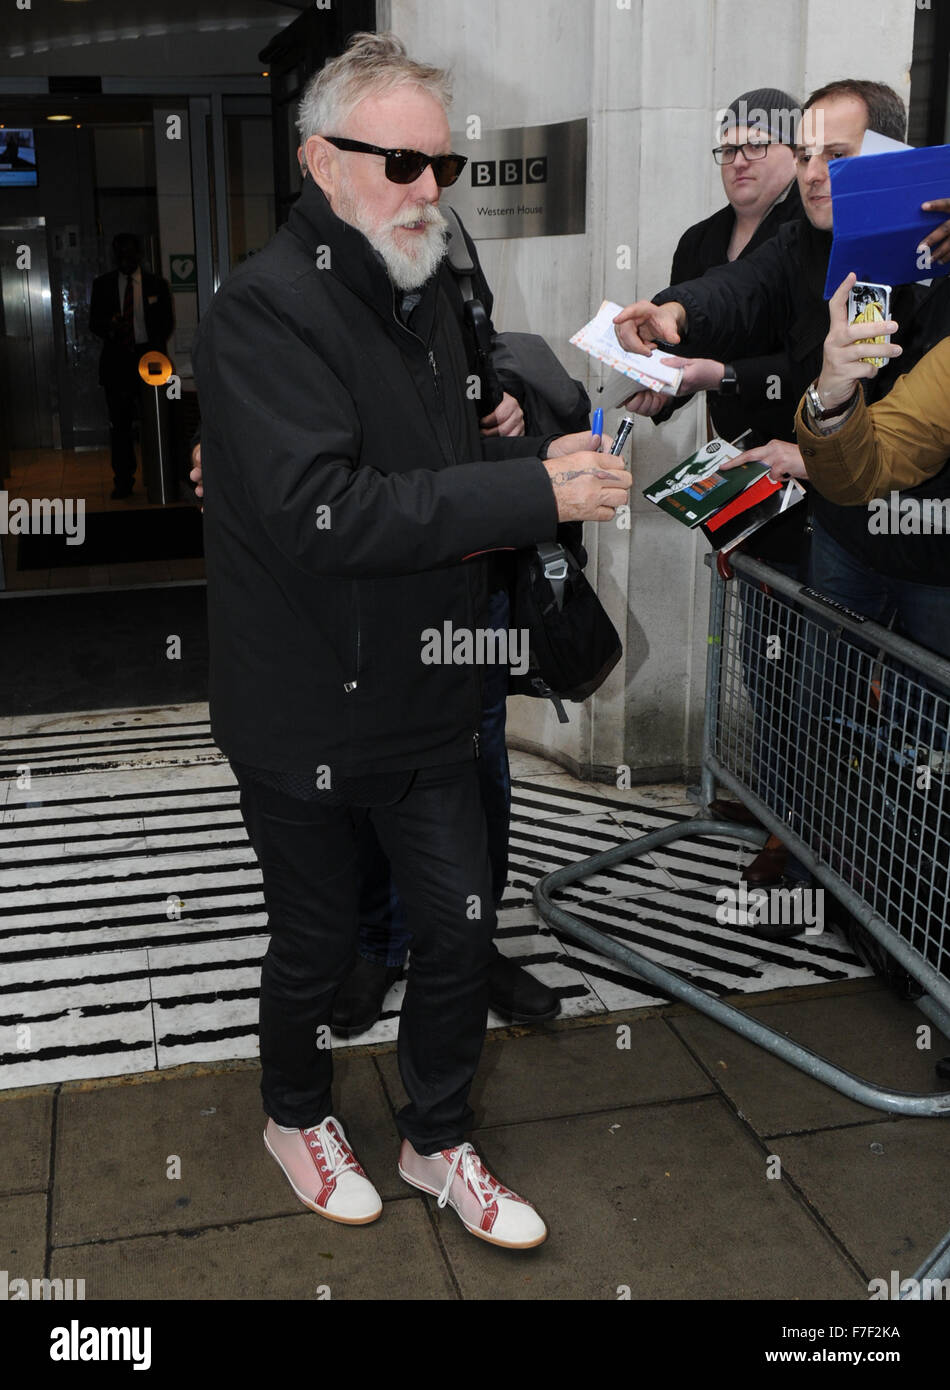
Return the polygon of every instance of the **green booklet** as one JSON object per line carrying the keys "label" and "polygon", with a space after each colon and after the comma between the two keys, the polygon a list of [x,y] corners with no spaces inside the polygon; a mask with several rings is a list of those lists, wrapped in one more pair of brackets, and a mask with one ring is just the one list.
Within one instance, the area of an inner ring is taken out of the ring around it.
{"label": "green booklet", "polygon": [[720,472],[719,465],[739,456],[742,450],[718,437],[711,440],[671,471],[643,490],[643,496],[690,528],[706,521],[768,471],[768,465],[754,460],[726,472]]}

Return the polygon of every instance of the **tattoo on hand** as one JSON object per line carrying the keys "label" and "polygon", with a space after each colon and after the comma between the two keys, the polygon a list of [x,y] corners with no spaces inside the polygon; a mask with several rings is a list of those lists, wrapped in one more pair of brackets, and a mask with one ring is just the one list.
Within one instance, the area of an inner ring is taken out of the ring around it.
{"label": "tattoo on hand", "polygon": [[596,475],[598,470],[590,468],[591,469],[583,469],[564,471],[551,475],[551,481],[554,486],[558,486],[571,481],[581,476],[588,475]]}

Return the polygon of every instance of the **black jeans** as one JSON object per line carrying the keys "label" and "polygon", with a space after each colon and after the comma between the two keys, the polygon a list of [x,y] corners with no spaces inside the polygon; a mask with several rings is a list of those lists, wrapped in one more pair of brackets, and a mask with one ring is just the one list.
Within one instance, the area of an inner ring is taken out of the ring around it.
{"label": "black jeans", "polygon": [[137,463],[134,439],[134,426],[136,419],[141,419],[142,409],[141,401],[143,386],[137,366],[140,355],[147,350],[147,344],[137,344],[129,352],[124,371],[116,369],[104,389],[110,422],[111,463],[116,487],[123,488],[133,486]]}
{"label": "black jeans", "polygon": [[305,801],[267,787],[237,768],[243,818],[262,871],[271,938],[261,971],[260,1046],[264,1110],[281,1125],[304,1128],[321,1122],[331,1113],[332,1062],[327,1030],[334,994],[353,964],[358,942],[360,828],[368,818],[387,857],[407,911],[413,961],[400,1018],[397,1059],[409,1102],[397,1115],[398,1130],[423,1154],[458,1144],[475,1119],[467,1100],[483,1044],[487,1014],[490,947],[495,921],[485,821],[476,761],[416,771],[396,792],[398,799],[380,806],[369,792],[337,792],[320,801]]}
{"label": "black jeans", "polygon": [[[509,674],[507,665],[487,665],[482,672],[482,715],[480,725],[480,755],[477,765],[486,822],[494,901],[498,909],[508,880],[511,803],[510,770],[505,738]],[[359,953],[365,958],[383,966],[403,967],[409,948],[410,936],[406,923],[406,909],[393,883],[390,867],[371,825],[363,827],[360,858],[361,878]],[[508,629],[510,611],[508,593],[503,590],[490,594],[487,625],[496,629]]]}

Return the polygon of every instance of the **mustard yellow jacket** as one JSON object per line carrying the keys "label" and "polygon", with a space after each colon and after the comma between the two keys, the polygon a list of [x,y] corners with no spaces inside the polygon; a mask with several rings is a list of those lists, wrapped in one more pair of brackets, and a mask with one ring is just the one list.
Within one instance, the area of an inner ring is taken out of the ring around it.
{"label": "mustard yellow jacket", "polygon": [[817,434],[810,425],[804,395],[796,414],[796,434],[809,479],[828,500],[841,505],[858,505],[916,485],[939,473],[950,455],[950,338],[943,338],[907,373],[899,378],[887,397],[867,407],[862,396],[852,414],[836,432],[825,436]]}

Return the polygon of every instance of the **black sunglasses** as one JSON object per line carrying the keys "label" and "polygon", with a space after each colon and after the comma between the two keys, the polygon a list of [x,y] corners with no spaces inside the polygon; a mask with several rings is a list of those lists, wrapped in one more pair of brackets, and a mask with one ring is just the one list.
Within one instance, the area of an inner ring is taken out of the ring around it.
{"label": "black sunglasses", "polygon": [[387,179],[398,184],[409,184],[419,178],[427,166],[431,164],[437,185],[444,188],[454,184],[468,161],[467,157],[452,153],[443,155],[429,156],[415,150],[387,149],[347,138],[324,136],[327,142],[342,150],[369,153],[385,156],[385,174]]}

